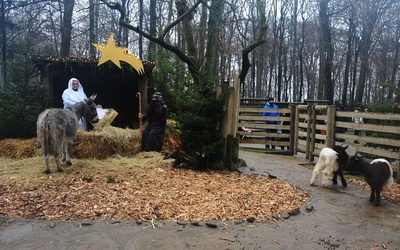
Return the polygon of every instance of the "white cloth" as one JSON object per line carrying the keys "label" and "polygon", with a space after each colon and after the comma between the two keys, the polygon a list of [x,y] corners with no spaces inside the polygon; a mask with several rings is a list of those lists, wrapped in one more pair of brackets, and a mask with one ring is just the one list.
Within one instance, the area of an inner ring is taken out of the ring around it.
{"label": "white cloth", "polygon": [[[62,96],[64,107],[65,108],[71,107],[75,105],[78,102],[84,101],[85,99],[89,99],[88,98],[84,92],[83,86],[81,84],[78,79],[74,78],[71,78],[68,83],[68,88],[64,90]],[[72,85],[72,83],[74,80],[78,81],[79,84],[78,89],[77,91],[73,90]]]}
{"label": "white cloth", "polygon": [[[74,78],[71,78],[68,83],[68,88],[64,90],[62,96],[64,107],[64,109],[74,106],[76,103],[86,100],[84,99],[88,99],[84,91],[83,87],[78,79]],[[88,130],[86,122],[83,117],[78,121],[79,123],[79,128],[85,131],[87,131]],[[77,91],[73,90],[72,86],[72,82],[76,80],[79,83]]]}
{"label": "white cloth", "polygon": [[102,119],[106,114],[109,110],[107,109],[100,108],[96,108],[99,119]]}

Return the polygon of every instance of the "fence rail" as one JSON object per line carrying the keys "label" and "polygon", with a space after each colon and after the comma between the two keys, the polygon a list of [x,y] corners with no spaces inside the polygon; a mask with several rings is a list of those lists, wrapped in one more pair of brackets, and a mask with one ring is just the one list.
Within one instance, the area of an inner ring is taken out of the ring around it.
{"label": "fence rail", "polygon": [[[257,106],[251,106],[249,102],[240,104],[238,120],[237,133],[240,139],[239,141],[241,145],[245,144],[251,148],[264,148],[267,143],[285,150],[278,153],[285,152],[292,155],[296,154],[300,152],[305,154],[306,159],[314,162],[314,157],[319,155],[320,150],[325,147],[331,147],[336,144],[344,144],[349,145],[349,154],[362,153],[366,159],[380,158],[380,157],[388,159],[393,165],[394,170],[396,174],[400,172],[400,125],[400,114],[365,113],[361,112],[345,111],[336,111],[334,105],[307,105],[291,104],[273,111],[263,108],[257,100]],[[262,112],[278,112],[281,117],[262,116]],[[355,124],[352,120],[353,117],[362,117],[365,124]],[[361,135],[354,135],[354,129],[361,129]],[[272,120],[278,121],[277,125],[269,124],[265,123]],[[267,142],[264,137],[271,137],[275,139]],[[272,129],[277,132],[272,133],[267,131],[267,129]],[[400,178],[397,177],[398,183]]]}

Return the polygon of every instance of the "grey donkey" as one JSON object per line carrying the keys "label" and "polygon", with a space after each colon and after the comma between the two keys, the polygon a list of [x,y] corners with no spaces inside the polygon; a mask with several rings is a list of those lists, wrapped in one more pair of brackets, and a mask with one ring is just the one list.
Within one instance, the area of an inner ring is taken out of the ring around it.
{"label": "grey donkey", "polygon": [[44,173],[48,174],[50,173],[49,162],[50,147],[54,146],[54,156],[56,161],[58,173],[63,171],[60,164],[60,157],[61,149],[63,152],[63,158],[68,166],[72,165],[70,158],[70,143],[72,143],[78,129],[78,120],[82,118],[82,117],[93,123],[97,123],[99,120],[96,108],[94,101],[97,95],[92,95],[87,99],[74,105],[73,107],[66,109],[57,108],[47,109],[39,114],[37,122],[37,137],[41,145],[45,161],[45,169]]}

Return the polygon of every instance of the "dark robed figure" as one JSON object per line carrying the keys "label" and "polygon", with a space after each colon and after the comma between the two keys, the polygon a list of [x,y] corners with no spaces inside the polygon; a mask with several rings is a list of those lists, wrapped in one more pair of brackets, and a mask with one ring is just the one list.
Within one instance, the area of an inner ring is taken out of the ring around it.
{"label": "dark robed figure", "polygon": [[165,135],[166,125],[166,120],[168,116],[168,108],[164,103],[163,98],[160,92],[155,92],[152,97],[152,99],[147,108],[144,114],[139,113],[139,118],[143,118],[143,121],[148,121],[148,125],[142,133],[142,138],[141,147],[142,151],[161,151],[162,146]]}

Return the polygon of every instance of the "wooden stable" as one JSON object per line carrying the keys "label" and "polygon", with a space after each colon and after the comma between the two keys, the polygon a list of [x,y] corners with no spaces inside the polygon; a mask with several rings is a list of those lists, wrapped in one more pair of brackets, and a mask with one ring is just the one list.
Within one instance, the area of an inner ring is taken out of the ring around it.
{"label": "wooden stable", "polygon": [[113,126],[124,128],[137,128],[139,121],[137,114],[139,110],[139,103],[137,93],[141,93],[141,104],[143,108],[147,105],[148,93],[148,81],[152,74],[155,64],[154,62],[142,61],[145,71],[145,75],[139,75],[137,71],[127,63],[121,62],[121,69],[110,62],[97,66],[99,60],[95,59],[64,57],[57,57],[33,55],[31,59],[41,73],[41,79],[46,89],[47,97],[49,103],[51,107],[63,107],[61,95],[67,87],[69,79],[73,77],[79,79],[87,96],[97,93],[96,103],[101,104],[104,108],[113,109],[119,114],[113,122]]}

